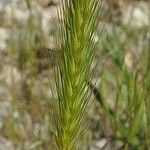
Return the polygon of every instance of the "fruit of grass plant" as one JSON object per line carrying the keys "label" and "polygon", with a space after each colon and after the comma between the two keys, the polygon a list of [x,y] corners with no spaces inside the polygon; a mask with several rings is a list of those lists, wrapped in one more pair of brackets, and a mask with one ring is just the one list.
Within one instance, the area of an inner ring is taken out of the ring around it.
{"label": "fruit of grass plant", "polygon": [[94,44],[94,38],[96,31],[98,23],[97,17],[99,12],[101,1],[97,0],[61,0],[61,8],[58,14],[62,23],[60,31],[61,37],[60,47],[62,51],[59,57],[57,71],[55,78],[58,103],[57,112],[55,116],[55,139],[57,146],[59,150],[71,150],[76,149],[76,146],[81,136],[85,130],[85,126],[83,126],[84,118],[84,113],[89,100],[89,95],[87,87],[87,84],[90,79],[91,75],[91,66],[94,56],[96,44]]}

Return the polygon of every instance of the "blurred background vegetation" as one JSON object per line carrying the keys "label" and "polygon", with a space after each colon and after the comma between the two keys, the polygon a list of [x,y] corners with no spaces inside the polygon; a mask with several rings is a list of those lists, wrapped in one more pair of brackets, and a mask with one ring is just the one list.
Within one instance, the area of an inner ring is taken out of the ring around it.
{"label": "blurred background vegetation", "polygon": [[[150,2],[146,0],[104,0],[101,7],[101,12],[98,17],[99,21],[99,27],[94,41],[100,40],[98,42],[95,60],[93,63],[94,68],[93,77],[93,83],[89,83],[93,92],[90,105],[87,110],[87,123],[91,120],[89,128],[86,134],[81,140],[79,147],[82,150],[131,150],[150,150],[150,56]],[[57,53],[62,52],[55,43],[54,36],[59,38],[59,31],[60,21],[57,17],[57,7],[61,7],[58,0],[0,0],[0,150],[56,150],[51,122],[53,103],[53,98],[50,87],[53,86],[53,69],[57,64]]]}

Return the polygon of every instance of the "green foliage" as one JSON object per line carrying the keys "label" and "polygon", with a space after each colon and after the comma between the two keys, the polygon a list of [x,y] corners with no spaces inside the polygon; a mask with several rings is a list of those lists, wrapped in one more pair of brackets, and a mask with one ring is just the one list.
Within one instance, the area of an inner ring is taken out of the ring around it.
{"label": "green foliage", "polygon": [[[103,68],[102,78],[103,80],[101,89],[102,93],[103,103],[108,105],[102,105],[103,110],[107,112],[107,116],[110,120],[113,131],[116,138],[124,139],[123,141],[133,146],[133,145],[138,146],[142,144],[142,147],[147,149],[149,146],[147,145],[145,146],[146,141],[149,141],[149,134],[146,134],[145,140],[141,144],[141,137],[143,136],[143,132],[149,133],[148,125],[149,115],[150,115],[149,110],[149,103],[150,99],[149,94],[149,75],[148,75],[150,71],[149,66],[149,59],[150,52],[147,45],[145,45],[143,51],[139,52],[138,57],[133,53],[135,57],[126,60],[127,55],[128,55],[124,41],[119,38],[119,34],[129,37],[128,34],[130,34],[129,30],[122,27],[120,30],[120,27],[115,27],[112,36],[109,37],[109,41],[106,37],[103,39],[103,43],[105,51],[110,53],[111,65],[114,69],[109,69],[110,66],[105,65]],[[108,100],[110,94],[113,94],[111,101],[113,101],[113,106],[109,104],[112,104]],[[146,128],[144,127],[145,121],[145,116],[147,116],[147,123]],[[113,92],[109,93],[111,92],[107,89],[112,89]],[[132,40],[136,39],[131,36]],[[112,111],[106,111],[110,109]]]}

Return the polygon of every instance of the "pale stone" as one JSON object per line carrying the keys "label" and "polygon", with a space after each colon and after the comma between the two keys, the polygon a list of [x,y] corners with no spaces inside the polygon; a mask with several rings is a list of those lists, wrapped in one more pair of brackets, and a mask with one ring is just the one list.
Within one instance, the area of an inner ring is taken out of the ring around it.
{"label": "pale stone", "polygon": [[46,7],[54,5],[57,5],[59,2],[59,0],[38,0],[38,2],[42,7]]}
{"label": "pale stone", "polygon": [[5,9],[5,19],[7,20],[7,24],[11,24],[15,21],[20,24],[23,25],[25,25],[27,21],[27,20],[29,17],[29,13],[27,9],[25,9],[17,8],[16,6],[12,6],[12,4],[10,4],[6,6]]}
{"label": "pale stone", "polygon": [[10,4],[10,0],[0,0],[0,13],[3,13],[5,7],[9,2]]}
{"label": "pale stone", "polygon": [[6,50],[7,47],[6,42],[9,38],[9,32],[7,28],[0,28],[0,52],[2,49],[2,51]]}
{"label": "pale stone", "polygon": [[45,35],[49,35],[50,30],[52,30],[53,26],[55,26],[53,22],[54,19],[57,18],[57,7],[53,6],[55,7],[52,7],[48,9],[44,9],[42,12],[42,22],[41,23],[42,29]]}
{"label": "pale stone", "polygon": [[[101,140],[97,141],[96,142],[96,143],[91,146],[90,150],[99,150],[103,148],[105,146],[108,141],[106,138],[102,138]],[[106,149],[109,150],[111,149]]]}
{"label": "pale stone", "polygon": [[124,58],[124,62],[127,67],[131,70],[132,70],[134,65],[134,61],[132,53],[128,51],[128,53],[127,51]]}
{"label": "pale stone", "polygon": [[0,76],[0,79],[4,79],[2,80],[5,81],[7,85],[11,86],[11,85],[20,81],[21,77],[19,72],[17,68],[15,67],[13,67],[9,65],[5,65],[3,68],[2,73]]}
{"label": "pale stone", "polygon": [[11,107],[9,102],[7,101],[4,101],[0,102],[0,118],[5,117],[7,117],[10,113],[10,107]]}
{"label": "pale stone", "polygon": [[0,137],[0,150],[15,150],[14,146],[13,146],[12,142],[5,138]]}
{"label": "pale stone", "polygon": [[150,3],[147,2],[147,3],[143,1],[139,1],[141,2],[132,3],[131,5],[127,6],[123,12],[123,20],[122,18],[123,23],[132,27],[139,28],[140,28],[144,26],[149,26],[150,21],[149,14]]}

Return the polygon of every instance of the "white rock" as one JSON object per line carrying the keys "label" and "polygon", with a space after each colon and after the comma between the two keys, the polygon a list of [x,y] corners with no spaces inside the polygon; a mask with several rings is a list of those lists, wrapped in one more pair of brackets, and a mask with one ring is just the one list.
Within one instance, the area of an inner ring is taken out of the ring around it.
{"label": "white rock", "polygon": [[0,120],[0,129],[2,129],[3,125],[3,123],[1,119]]}
{"label": "white rock", "polygon": [[8,101],[8,103],[11,99],[11,96],[8,88],[6,87],[2,84],[0,86],[0,102],[2,103]]}
{"label": "white rock", "polygon": [[10,23],[11,24],[14,20],[18,22],[19,24],[24,25],[26,24],[28,17],[29,19],[29,14],[28,10],[24,8],[25,9],[17,8],[16,6],[12,6],[12,4],[8,4],[5,8],[4,13],[5,11],[5,19],[9,22],[8,25]]}
{"label": "white rock", "polygon": [[0,76],[0,79],[3,79],[6,83],[7,85],[11,86],[11,85],[16,83],[20,81],[21,77],[19,72],[17,68],[7,65],[6,64],[3,68],[2,73]]}
{"label": "white rock", "polygon": [[9,38],[9,33],[8,29],[4,28],[0,28],[0,50],[6,50],[7,47],[6,42]]}
{"label": "white rock", "polygon": [[9,36],[9,34],[7,33],[9,33],[7,29],[5,28],[0,28],[0,40],[5,39],[3,40],[7,40]]}
{"label": "white rock", "polygon": [[[1,118],[8,116],[10,113],[10,107],[11,107],[9,102],[7,101],[3,101],[1,102],[0,103],[0,117],[3,117]],[[0,150],[1,150],[1,149],[0,148]]]}
{"label": "white rock", "polygon": [[13,117],[16,119],[18,119],[20,114],[19,115],[19,111],[15,111],[14,113],[13,111]]}
{"label": "white rock", "polygon": [[96,147],[101,148],[103,148],[107,142],[107,139],[104,138],[99,141],[97,141],[96,146]]}
{"label": "white rock", "polygon": [[59,2],[59,0],[38,0],[38,2],[42,7],[46,7],[50,4],[52,4],[57,5]]}
{"label": "white rock", "polygon": [[149,13],[150,2],[149,4],[147,1],[147,3],[143,1],[139,2],[133,3],[131,5],[127,6],[127,9],[126,7],[124,11],[123,9],[123,20],[122,20],[125,25],[130,25],[132,27],[140,28],[144,26],[148,26],[150,22]]}
{"label": "white rock", "polygon": [[0,13],[3,13],[5,7],[9,2],[10,4],[10,0],[0,0]]}
{"label": "white rock", "polygon": [[14,146],[13,146],[12,142],[7,139],[0,137],[0,150],[15,150]]}
{"label": "white rock", "polygon": [[47,8],[49,9],[44,9],[42,12],[42,24],[41,22],[42,29],[44,33],[44,34],[48,35],[50,30],[51,30],[53,25],[54,25],[52,21],[53,21],[53,18],[54,20],[57,16],[57,7],[53,6],[55,7]]}
{"label": "white rock", "polygon": [[93,145],[91,146],[90,150],[99,150],[103,148],[107,142],[108,142],[106,138],[104,138],[98,141]]}
{"label": "white rock", "polygon": [[132,53],[128,51],[128,52],[125,53],[124,62],[127,67],[131,70],[133,69],[134,65],[134,59]]}

